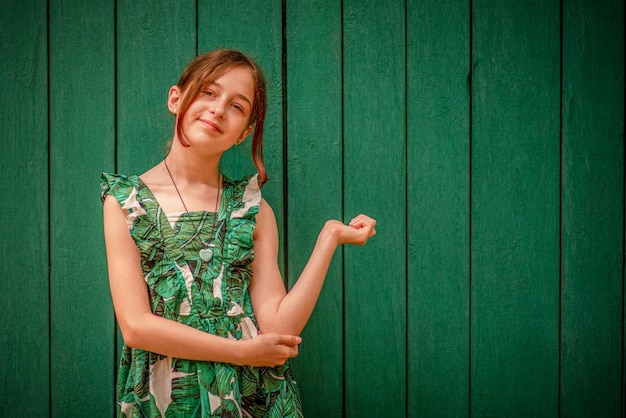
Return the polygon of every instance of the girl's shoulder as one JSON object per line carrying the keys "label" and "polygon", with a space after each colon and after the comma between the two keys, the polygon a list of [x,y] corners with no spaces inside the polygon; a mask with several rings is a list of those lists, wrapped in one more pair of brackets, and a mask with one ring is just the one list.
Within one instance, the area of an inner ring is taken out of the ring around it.
{"label": "girl's shoulder", "polygon": [[258,180],[258,173],[253,175],[247,175],[239,179],[232,179],[225,175],[223,177],[224,184],[224,188],[230,188],[234,190],[238,191],[242,193],[247,189],[254,190],[258,189],[260,191]]}
{"label": "girl's shoulder", "polygon": [[104,202],[104,200],[107,195],[111,195],[116,198],[119,202],[122,202],[134,194],[136,195],[141,183],[138,175],[128,175],[103,172],[100,179],[101,201]]}
{"label": "girl's shoulder", "polygon": [[258,181],[258,174],[246,176],[238,180],[232,180],[224,176],[224,193],[229,203],[229,207],[231,214],[231,218],[241,218],[248,214],[248,216],[257,214],[262,197],[261,190]]}

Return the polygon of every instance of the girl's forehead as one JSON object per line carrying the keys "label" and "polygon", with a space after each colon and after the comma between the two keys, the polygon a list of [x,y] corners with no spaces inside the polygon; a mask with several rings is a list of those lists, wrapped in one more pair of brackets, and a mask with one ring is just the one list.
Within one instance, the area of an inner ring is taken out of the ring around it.
{"label": "girl's forehead", "polygon": [[229,82],[242,83],[254,83],[252,73],[250,69],[244,66],[238,65],[239,66],[234,66],[225,70],[212,81],[215,83],[219,83],[221,80]]}
{"label": "girl's forehead", "polygon": [[224,89],[231,90],[239,94],[251,95],[253,98],[255,87],[255,83],[251,71],[245,67],[238,66],[229,69],[213,80],[209,85]]}

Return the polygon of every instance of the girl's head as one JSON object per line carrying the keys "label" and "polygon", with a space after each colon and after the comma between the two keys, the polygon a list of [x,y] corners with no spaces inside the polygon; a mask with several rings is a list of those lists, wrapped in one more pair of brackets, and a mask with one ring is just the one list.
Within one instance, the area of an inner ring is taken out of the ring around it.
{"label": "girl's head", "polygon": [[267,176],[263,159],[263,137],[264,121],[266,113],[266,84],[261,70],[254,61],[240,52],[233,50],[220,49],[200,55],[190,62],[183,72],[177,84],[182,94],[182,99],[179,104],[176,120],[176,135],[183,146],[188,146],[184,139],[183,125],[182,121],[189,107],[202,93],[204,88],[216,80],[227,71],[235,67],[243,67],[249,70],[255,85],[255,93],[249,123],[254,129],[252,144],[252,157],[259,174],[259,184],[261,185],[267,181]]}

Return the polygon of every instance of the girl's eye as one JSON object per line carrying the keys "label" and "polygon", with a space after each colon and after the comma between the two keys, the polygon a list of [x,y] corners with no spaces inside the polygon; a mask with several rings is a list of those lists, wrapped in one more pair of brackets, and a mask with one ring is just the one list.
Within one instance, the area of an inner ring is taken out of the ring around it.
{"label": "girl's eye", "polygon": [[233,103],[231,106],[236,110],[243,113],[244,110],[243,107],[236,103]]}
{"label": "girl's eye", "polygon": [[209,97],[215,97],[215,93],[211,90],[207,90],[203,91],[204,95],[208,96]]}

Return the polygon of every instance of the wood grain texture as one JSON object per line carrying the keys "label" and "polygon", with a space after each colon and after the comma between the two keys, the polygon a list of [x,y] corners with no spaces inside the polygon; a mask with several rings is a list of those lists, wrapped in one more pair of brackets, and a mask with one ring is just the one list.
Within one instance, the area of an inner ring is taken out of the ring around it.
{"label": "wood grain texture", "polygon": [[0,416],[46,416],[50,413],[49,398],[49,301],[48,161],[47,120],[48,112],[46,3],[41,1],[28,2],[4,1],[0,3],[0,107],[0,193],[0,253],[3,261],[0,270],[0,304],[2,311],[0,322],[0,399]]}
{"label": "wood grain texture", "polygon": [[471,394],[471,414],[477,416],[554,416],[558,413],[559,351],[559,108],[559,3],[540,0],[527,3],[482,0],[473,2],[473,57],[472,132],[472,221]]}
{"label": "wood grain texture", "polygon": [[407,6],[407,25],[408,167],[407,199],[408,273],[407,340],[408,414],[415,417],[466,416],[469,406],[469,198],[470,173],[469,120],[470,16],[469,2],[447,1],[408,1]]}
{"label": "wood grain texture", "polygon": [[[200,54],[218,48],[237,49],[254,59],[264,72],[267,86],[267,113],[264,132],[264,152],[265,166],[270,180],[263,188],[263,196],[272,207],[276,216],[280,238],[279,263],[284,274],[285,216],[284,212],[285,200],[283,185],[286,180],[284,176],[283,99],[283,36],[282,0],[263,1],[259,0],[250,1],[240,0],[230,1],[227,7],[222,3],[209,0],[198,0],[198,49]],[[234,178],[239,178],[246,174],[254,174],[256,170],[250,155],[252,136],[248,136],[244,143],[226,152],[222,160],[222,171]]]}
{"label": "wood grain texture", "polygon": [[597,2],[569,0],[563,3],[563,88],[562,285],[562,370],[561,411],[564,416],[592,416],[617,417],[621,415],[624,390],[622,378],[623,356],[623,320],[624,290],[623,286],[624,218],[624,1]]}
{"label": "wood grain texture", "polygon": [[343,1],[344,58],[344,216],[346,221],[361,212],[376,218],[378,235],[364,247],[346,247],[344,251],[345,373],[345,410],[348,417],[406,416],[406,168],[405,17],[404,1]]}
{"label": "wood grain texture", "polygon": [[170,114],[167,108],[167,100],[169,88],[176,84],[187,63],[195,57],[196,49],[196,13],[195,2],[191,0],[172,2],[163,0],[153,1],[118,0],[117,6],[117,170],[122,173],[140,174],[160,162],[166,153],[167,145],[173,136],[174,126],[174,116]]}
{"label": "wood grain texture", "polygon": [[[1,355],[0,416],[112,416],[114,381],[118,360],[106,273],[97,187],[100,170],[139,174],[160,160],[173,131],[173,117],[166,110],[167,91],[193,56],[220,46],[240,49],[256,58],[269,80],[269,112],[266,131],[266,163],[271,180],[263,193],[277,212],[281,243],[280,263],[290,286],[298,276],[324,220],[367,213],[378,219],[378,235],[364,247],[346,247],[337,253],[316,310],[303,335],[300,357],[293,361],[307,416],[385,417],[390,416],[620,416],[624,410],[624,116],[624,4],[621,0],[503,1],[334,0],[249,2],[110,0],[96,4],[81,0],[19,3],[11,0],[0,2],[1,61],[0,172],[0,256]],[[248,143],[227,153],[223,169],[234,177],[254,171]]]}
{"label": "wood grain texture", "polygon": [[[343,219],[342,166],[342,119],[341,2],[336,0],[304,2],[290,0],[286,3],[287,109],[287,150],[286,169],[288,185],[286,198],[288,240],[287,245],[289,286],[293,285],[307,262],[320,230],[327,219]],[[303,334],[298,357],[292,362],[300,388],[305,417],[335,417],[343,415],[343,315],[342,250],[338,249],[315,310]]]}
{"label": "wood grain texture", "polygon": [[102,168],[112,170],[114,162],[115,116],[114,18],[114,1],[96,3],[77,0],[69,2],[52,1],[49,8],[50,30],[49,78],[50,82],[50,179],[51,293],[50,297],[51,327],[51,378],[52,392],[51,407],[53,416],[88,416],[95,410],[112,415],[113,411],[114,348],[115,333],[114,318],[109,291],[103,241],[101,208],[98,185]]}

